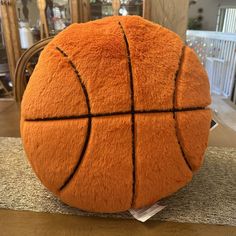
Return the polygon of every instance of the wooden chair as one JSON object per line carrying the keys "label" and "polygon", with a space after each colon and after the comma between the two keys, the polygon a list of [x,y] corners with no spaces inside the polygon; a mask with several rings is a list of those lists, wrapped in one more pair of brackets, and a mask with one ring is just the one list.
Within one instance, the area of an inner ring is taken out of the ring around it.
{"label": "wooden chair", "polygon": [[37,42],[31,47],[24,52],[18,61],[16,66],[15,75],[15,84],[14,89],[15,97],[16,101],[20,103],[22,99],[23,94],[25,90],[30,77],[38,60],[40,53],[44,48],[52,39],[54,37],[49,37]]}

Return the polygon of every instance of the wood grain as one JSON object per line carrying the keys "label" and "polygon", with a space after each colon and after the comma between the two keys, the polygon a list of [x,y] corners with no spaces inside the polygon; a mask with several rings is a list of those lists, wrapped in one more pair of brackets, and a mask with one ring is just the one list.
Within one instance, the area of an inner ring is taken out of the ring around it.
{"label": "wood grain", "polygon": [[184,41],[187,27],[188,13],[188,7],[189,1],[187,0],[180,0],[176,1],[170,0],[146,0],[144,3],[144,18],[145,18],[161,25],[177,33]]}
{"label": "wood grain", "polygon": [[16,2],[15,0],[11,0],[10,3],[10,4],[7,8],[9,17],[9,21],[11,33],[12,41],[12,49],[14,52],[14,58],[16,64],[21,55],[21,48],[19,35],[18,22],[16,12]]}
{"label": "wood grain", "polygon": [[12,50],[13,40],[12,42],[11,28],[8,11],[8,8],[9,6],[5,4],[4,3],[1,7],[2,21],[4,37],[6,44],[6,49],[8,60],[9,67],[10,71],[10,75],[12,82],[14,78],[14,72],[16,64],[14,52],[14,50]]}
{"label": "wood grain", "polygon": [[90,20],[90,1],[88,0],[78,0],[78,22],[81,23],[86,22]]}
{"label": "wood grain", "polygon": [[133,236],[131,235],[166,236],[173,235],[177,236],[188,235],[192,235],[199,236],[197,235],[213,236],[236,235],[236,227],[213,225],[199,224],[179,223],[155,221],[150,220],[145,223],[141,223],[135,220],[129,220],[105,218],[89,217],[82,217],[69,215],[42,213],[38,213],[19,211],[6,210],[0,209],[0,222],[1,234],[2,236],[17,235],[31,236],[32,235],[36,236],[41,235],[69,235],[93,235],[102,236],[111,235],[115,236],[118,235],[126,235]]}
{"label": "wood grain", "polygon": [[76,23],[79,22],[79,2],[76,0],[71,0],[70,2],[69,0],[71,15],[71,21],[72,23]]}

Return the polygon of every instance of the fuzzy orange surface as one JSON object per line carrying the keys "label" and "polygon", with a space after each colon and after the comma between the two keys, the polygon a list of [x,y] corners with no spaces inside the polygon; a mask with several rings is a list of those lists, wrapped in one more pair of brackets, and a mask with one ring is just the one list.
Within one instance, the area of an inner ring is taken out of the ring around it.
{"label": "fuzzy orange surface", "polygon": [[206,108],[211,102],[207,75],[194,52],[184,44],[176,34],[160,26],[136,16],[127,17],[109,17],[104,19],[81,24],[73,24],[58,35],[48,44],[41,54],[37,65],[29,82],[22,101],[21,132],[25,150],[33,169],[43,184],[67,204],[87,211],[100,212],[118,212],[147,206],[175,192],[184,186],[191,180],[193,172],[200,167],[207,144],[211,118],[211,111]]}

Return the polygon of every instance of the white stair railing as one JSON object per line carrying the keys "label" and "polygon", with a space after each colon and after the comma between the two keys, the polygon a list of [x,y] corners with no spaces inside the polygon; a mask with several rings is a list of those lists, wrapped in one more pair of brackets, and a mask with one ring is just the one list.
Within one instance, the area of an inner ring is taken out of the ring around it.
{"label": "white stair railing", "polygon": [[229,98],[232,94],[235,77],[236,67],[236,34],[208,31],[203,31],[187,30],[187,45],[193,48],[198,55],[200,60],[205,67],[208,74],[212,93],[216,93],[222,95]]}

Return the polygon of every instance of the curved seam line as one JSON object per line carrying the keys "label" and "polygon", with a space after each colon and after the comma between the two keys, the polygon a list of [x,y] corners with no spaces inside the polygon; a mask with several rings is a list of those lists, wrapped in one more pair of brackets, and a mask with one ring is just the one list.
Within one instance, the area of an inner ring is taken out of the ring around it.
{"label": "curved seam line", "polygon": [[121,22],[118,22],[119,25],[123,34],[123,36],[125,43],[127,56],[129,72],[130,82],[130,90],[131,108],[131,112],[130,110],[131,116],[131,123],[132,141],[132,155],[133,173],[133,177],[132,192],[131,207],[133,206],[135,198],[135,194],[136,190],[135,191],[136,179],[136,163],[135,165],[136,160],[135,139],[135,117],[134,98],[134,94],[133,75],[132,69],[131,56],[130,52],[129,43],[126,34],[122,25]]}
{"label": "curved seam line", "polygon": [[176,95],[177,91],[177,82],[182,65],[184,57],[185,45],[182,48],[180,57],[179,58],[178,68],[175,74],[174,84],[173,99],[173,113],[174,125],[177,141],[182,154],[183,159],[184,159],[186,164],[192,173],[192,169],[189,162],[188,161],[185,154],[181,143],[179,138],[178,131],[178,127],[177,120],[175,112]]}
{"label": "curved seam line", "polygon": [[78,71],[76,68],[75,64],[70,60],[68,56],[61,48],[57,47],[56,46],[56,50],[58,50],[68,61],[68,63],[72,68],[78,79],[84,94],[86,101],[88,112],[88,123],[86,136],[85,140],[80,156],[79,160],[78,160],[76,165],[75,165],[73,170],[67,178],[63,184],[59,189],[59,191],[62,191],[69,183],[79,168],[82,162],[84,156],[87,149],[88,143],[90,138],[92,121],[91,111],[90,107],[90,103],[88,93],[85,84],[84,84]]}

